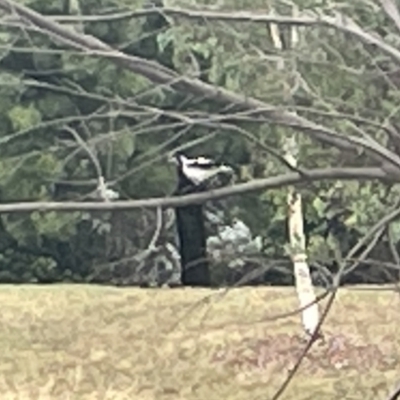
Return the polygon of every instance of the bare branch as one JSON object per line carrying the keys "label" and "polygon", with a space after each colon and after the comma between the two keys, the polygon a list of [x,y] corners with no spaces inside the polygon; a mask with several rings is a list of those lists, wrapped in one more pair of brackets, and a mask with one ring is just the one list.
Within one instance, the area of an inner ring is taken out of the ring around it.
{"label": "bare branch", "polygon": [[380,2],[385,12],[393,21],[398,29],[400,30],[400,14],[398,8],[396,4],[393,0],[380,0]]}
{"label": "bare branch", "polygon": [[294,17],[275,15],[271,13],[267,14],[263,12],[258,13],[242,11],[238,12],[223,12],[203,10],[192,10],[172,7],[160,8],[153,7],[153,8],[144,9],[104,15],[72,16],[59,15],[49,17],[54,21],[61,23],[82,22],[110,22],[127,19],[143,17],[153,14],[162,14],[174,17],[182,17],[187,19],[202,20],[212,20],[230,22],[255,22],[262,23],[289,24],[302,26],[307,25],[314,25],[318,23],[314,18],[310,16],[292,18]]}
{"label": "bare branch", "polygon": [[98,159],[91,148],[89,146],[81,137],[76,130],[67,125],[66,125],[62,128],[64,129],[70,133],[74,138],[80,147],[86,152],[93,164],[95,168],[97,176],[98,181],[103,175],[100,164]]}
{"label": "bare branch", "polygon": [[[225,198],[227,197],[265,189],[274,189],[289,185],[293,185],[300,182],[311,182],[321,180],[367,180],[376,179],[381,180],[388,179],[388,174],[380,168],[331,168],[329,169],[323,169],[303,170],[302,174],[296,173],[291,173],[263,179],[257,179],[244,183],[200,193],[181,196],[161,198],[152,198],[128,201],[118,201],[110,203],[86,202],[33,202],[0,204],[0,213],[16,213],[38,211],[57,211],[70,212],[74,211],[113,210],[125,210],[143,208],[155,208],[160,207],[163,209],[197,203],[203,203],[209,200]],[[397,176],[396,182],[400,182],[400,177]]]}
{"label": "bare branch", "polygon": [[156,228],[154,233],[147,248],[150,250],[154,250],[156,247],[156,245],[160,235],[163,223],[163,218],[161,206],[156,209]]}
{"label": "bare branch", "polygon": [[[301,13],[299,17],[285,16],[279,16],[272,13],[241,12],[219,12],[203,10],[192,10],[176,8],[149,8],[151,9],[140,10],[104,16],[85,16],[81,17],[65,16],[55,16],[51,17],[53,21],[64,22],[96,22],[100,20],[104,20],[109,21],[121,19],[139,17],[151,14],[161,14],[189,19],[202,20],[212,20],[230,22],[239,22],[266,23],[281,24],[303,26],[328,26],[351,34],[368,43],[374,44],[400,62],[400,51],[391,46],[386,43],[375,34],[371,34],[365,31],[351,19],[337,12],[334,18],[320,14],[319,15],[309,11]],[[380,0],[385,11],[395,23],[397,27],[400,27],[400,18],[398,9],[393,0]],[[5,9],[1,4],[6,1],[2,0],[0,6]],[[18,14],[19,10],[15,7]],[[8,10],[12,7],[9,5]]]}
{"label": "bare branch", "polygon": [[[237,22],[268,23],[303,26],[328,26],[351,34],[368,43],[374,44],[393,57],[400,62],[400,51],[384,42],[375,34],[371,34],[365,31],[350,18],[340,13],[336,12],[334,17],[327,16],[322,14],[309,11],[302,12],[299,16],[295,17],[291,16],[280,16],[273,13],[239,12],[219,12],[203,10],[193,10],[177,8],[152,8],[104,16],[54,16],[46,18],[35,12],[10,0],[0,0],[0,8],[12,13],[14,12],[23,18],[31,22],[44,30],[55,33],[63,39],[64,35],[59,29],[55,30],[49,28],[51,23],[52,28],[57,27],[65,29],[54,22],[88,22],[109,21],[128,18],[140,17],[152,14],[160,14],[179,17],[183,17],[188,19],[213,20],[229,22]],[[395,5],[392,0],[380,0],[386,12],[390,13],[390,17],[395,20],[396,26],[400,21],[396,18],[399,14]],[[96,40],[97,44],[101,44],[102,50],[107,50],[106,45],[101,42]],[[87,40],[92,41],[94,38],[84,34]],[[75,42],[71,35],[68,40]],[[43,24],[43,20],[47,20],[48,24]],[[85,42],[79,41],[82,45]],[[396,11],[395,15],[393,15],[393,11]],[[87,42],[82,46],[86,46]]]}

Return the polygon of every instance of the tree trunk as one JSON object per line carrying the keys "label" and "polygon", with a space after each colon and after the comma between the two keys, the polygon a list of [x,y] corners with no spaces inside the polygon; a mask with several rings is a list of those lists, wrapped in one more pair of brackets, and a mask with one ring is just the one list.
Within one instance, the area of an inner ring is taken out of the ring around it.
{"label": "tree trunk", "polygon": [[[296,289],[302,313],[302,321],[305,332],[310,335],[314,334],[319,321],[319,311],[315,293],[307,260],[303,222],[302,203],[301,195],[293,187],[289,189],[287,200],[288,206],[289,240],[291,251],[291,256],[294,266],[294,272]],[[297,167],[298,144],[295,135],[285,138],[284,146],[285,158],[292,167]],[[275,48],[283,51],[283,45],[280,36],[279,27],[275,24],[270,24],[270,32]],[[291,40],[290,47],[295,48],[299,40],[297,27],[292,27],[291,34]],[[285,81],[284,94],[290,103],[292,95],[290,86]],[[281,70],[285,69],[285,64],[282,58],[277,64],[277,68]],[[293,15],[297,11],[294,6]],[[275,11],[271,8],[271,12]]]}

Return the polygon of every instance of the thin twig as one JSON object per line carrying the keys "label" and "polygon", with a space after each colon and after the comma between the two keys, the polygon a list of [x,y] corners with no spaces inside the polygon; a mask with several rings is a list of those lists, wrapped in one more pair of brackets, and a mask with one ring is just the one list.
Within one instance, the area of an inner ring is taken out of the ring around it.
{"label": "thin twig", "polygon": [[158,241],[161,231],[163,223],[162,214],[162,208],[160,207],[159,206],[156,210],[156,219],[157,217],[156,224],[156,228],[151,240],[147,248],[150,249],[155,249],[157,241]]}
{"label": "thin twig", "polygon": [[108,188],[98,159],[91,148],[89,146],[81,137],[77,132],[77,131],[66,125],[64,128],[67,131],[73,136],[81,148],[85,150],[92,162],[95,168],[97,176],[97,187],[95,192],[98,198],[104,201],[115,200],[117,193],[112,191]]}
{"label": "thin twig", "polygon": [[63,128],[71,134],[82,149],[87,153],[93,164],[95,168],[98,180],[103,176],[98,158],[97,158],[92,150],[88,145],[81,137],[76,130],[73,129],[67,125],[66,124]]}

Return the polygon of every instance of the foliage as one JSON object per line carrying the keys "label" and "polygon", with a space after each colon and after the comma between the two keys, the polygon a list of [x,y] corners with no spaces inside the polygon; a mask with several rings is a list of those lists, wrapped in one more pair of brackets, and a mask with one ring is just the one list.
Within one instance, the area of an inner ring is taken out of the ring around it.
{"label": "foliage", "polygon": [[[158,86],[104,58],[74,51],[33,30],[4,25],[0,32],[1,46],[10,50],[1,52],[0,91],[0,121],[3,128],[0,134],[0,196],[2,202],[79,199],[95,191],[98,171],[88,153],[75,138],[79,136],[98,160],[102,174],[124,198],[139,198],[172,194],[175,179],[172,168],[166,167],[166,157],[175,147],[184,146],[188,154],[206,153],[231,164],[237,169],[239,182],[287,172],[287,167],[268,150],[272,147],[281,155],[284,139],[294,130],[251,118],[232,127],[216,124],[211,128],[183,121],[168,112],[208,117],[229,111],[210,101],[185,93],[174,93],[166,87]],[[286,109],[296,110],[299,115],[349,136],[368,136],[396,152],[397,144],[384,128],[384,124],[399,127],[398,96],[398,65],[377,48],[350,35],[322,26],[302,27],[299,44],[292,50],[289,45],[280,53],[274,48],[267,25],[248,22],[231,22],[149,14],[116,20],[65,24],[71,28],[92,35],[127,54],[153,60],[180,73]],[[0,280],[77,280],[89,279],[100,265],[138,254],[148,243],[155,229],[154,213],[126,213],[120,216],[79,213],[38,213],[2,217],[2,246],[0,250]],[[303,199],[310,258],[331,267],[334,250],[328,237],[340,231],[339,244],[342,255],[396,204],[400,190],[382,182],[322,182],[299,187]],[[227,208],[249,225],[253,233],[263,237],[263,257],[276,260],[286,256],[286,188],[249,194],[233,199]],[[300,9],[329,14],[337,6],[358,23],[398,46],[398,35],[391,21],[379,7],[363,2],[325,4],[311,0],[297,2]],[[23,3],[46,15],[94,15],[146,7],[145,1],[97,0],[71,2],[31,0]],[[299,135],[299,165],[305,168],[328,168],[332,166],[365,166],[372,160],[365,154],[354,155],[322,145],[308,136]],[[193,2],[169,0],[167,6],[200,9],[265,11],[265,1],[234,0],[223,6],[206,0]],[[387,239],[379,244],[378,258],[391,262],[393,257],[384,256],[388,245]],[[289,16],[293,7],[277,0],[276,11]],[[396,248],[400,238],[399,223],[395,221],[390,230]],[[282,71],[276,67],[278,58],[284,58],[288,67]],[[287,97],[287,87],[292,91],[294,102]],[[284,39],[290,28],[286,25],[282,30]],[[332,231],[332,220],[337,226]]]}

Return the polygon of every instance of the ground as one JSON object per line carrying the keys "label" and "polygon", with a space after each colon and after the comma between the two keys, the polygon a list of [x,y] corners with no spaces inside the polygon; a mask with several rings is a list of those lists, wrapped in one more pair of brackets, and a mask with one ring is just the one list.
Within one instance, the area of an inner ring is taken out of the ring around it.
{"label": "ground", "polygon": [[[127,289],[91,286],[57,285],[53,286],[0,286],[0,399],[88,399],[227,400],[271,399],[305,346],[299,314],[279,320],[273,317],[295,309],[297,304],[294,290],[290,288],[253,288],[233,289],[226,294],[222,291],[193,289]],[[316,344],[281,398],[289,400],[384,399],[399,380],[400,360],[400,295],[393,291],[350,288],[341,290],[324,327],[326,342]]]}

